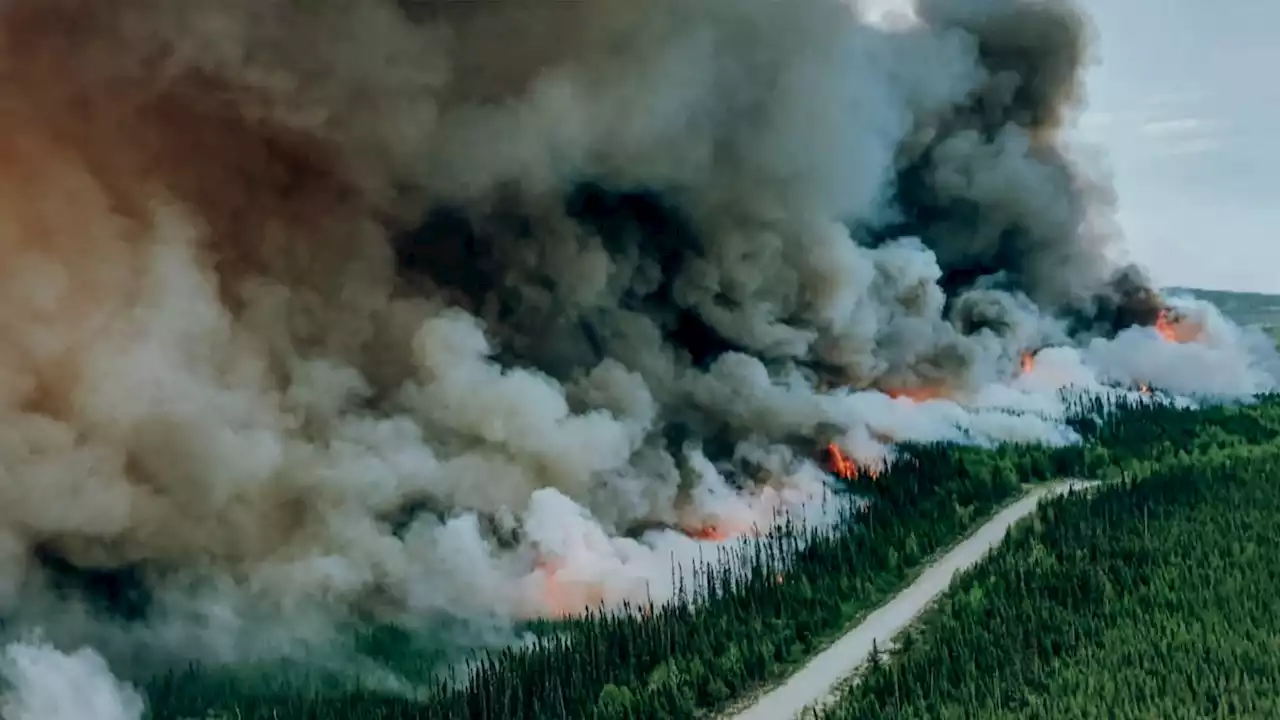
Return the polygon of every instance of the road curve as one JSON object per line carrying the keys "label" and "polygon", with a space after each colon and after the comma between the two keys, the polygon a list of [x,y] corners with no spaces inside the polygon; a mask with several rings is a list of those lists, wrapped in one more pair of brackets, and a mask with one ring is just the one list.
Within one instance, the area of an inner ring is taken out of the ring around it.
{"label": "road curve", "polygon": [[869,615],[855,628],[813,658],[783,684],[760,698],[749,708],[733,717],[733,720],[784,720],[795,717],[808,707],[823,703],[839,685],[869,659],[874,644],[883,650],[889,646],[891,639],[905,629],[929,607],[948,587],[956,574],[974,566],[992,549],[999,544],[1013,525],[1031,513],[1044,498],[1097,484],[1089,481],[1069,480],[1051,485],[1036,487],[995,516],[952,550],[931,565],[908,587]]}

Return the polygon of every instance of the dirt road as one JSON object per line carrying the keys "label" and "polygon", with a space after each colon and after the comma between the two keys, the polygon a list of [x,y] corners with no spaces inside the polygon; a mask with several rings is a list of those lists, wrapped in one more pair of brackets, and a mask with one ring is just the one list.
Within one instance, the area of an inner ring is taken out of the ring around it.
{"label": "dirt road", "polygon": [[1042,499],[1063,493],[1072,488],[1082,488],[1096,483],[1073,480],[1036,488],[1003,510],[956,547],[934,563],[908,587],[884,605],[866,617],[862,623],[824,651],[815,656],[785,683],[762,697],[751,707],[737,715],[733,720],[783,720],[796,717],[807,707],[825,702],[837,686],[870,658],[874,642],[881,649],[889,647],[892,638],[908,627],[924,610],[948,588],[955,574],[974,566],[993,548],[1001,542],[1010,528],[1033,511]]}

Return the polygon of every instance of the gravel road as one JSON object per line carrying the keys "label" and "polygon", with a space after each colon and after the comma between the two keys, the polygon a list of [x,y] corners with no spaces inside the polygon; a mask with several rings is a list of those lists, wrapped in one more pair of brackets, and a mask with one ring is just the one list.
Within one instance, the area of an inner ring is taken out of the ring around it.
{"label": "gravel road", "polygon": [[957,546],[930,566],[907,588],[865,618],[863,622],[810,661],[782,685],[763,696],[747,709],[735,716],[733,720],[783,720],[794,718],[807,708],[828,701],[835,689],[870,658],[874,642],[882,651],[890,646],[890,641],[924,612],[948,587],[956,574],[975,565],[993,548],[1001,542],[1010,528],[1033,511],[1042,499],[1095,484],[1087,481],[1072,480],[1035,488],[1003,510]]}

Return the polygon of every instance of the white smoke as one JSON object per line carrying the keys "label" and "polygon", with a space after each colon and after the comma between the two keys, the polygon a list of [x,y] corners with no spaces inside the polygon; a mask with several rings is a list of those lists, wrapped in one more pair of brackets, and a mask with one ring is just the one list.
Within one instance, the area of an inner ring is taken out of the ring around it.
{"label": "white smoke", "polygon": [[1274,343],[1256,328],[1242,328],[1228,319],[1213,305],[1196,298],[1170,298],[1170,305],[1178,320],[1168,331],[1175,341],[1171,342],[1155,328],[1132,328],[1109,340],[1095,339],[1084,351],[1090,365],[1096,369],[1099,379],[1128,384],[1144,384],[1178,394],[1214,397],[1245,397],[1275,389],[1276,383]]}
{"label": "white smoke", "polygon": [[117,679],[111,672],[104,658],[90,648],[83,648],[71,653],[64,653],[43,642],[21,642],[5,645],[0,662],[0,674],[6,687],[0,695],[0,717],[4,720],[141,720],[145,707],[142,697],[133,687]]}

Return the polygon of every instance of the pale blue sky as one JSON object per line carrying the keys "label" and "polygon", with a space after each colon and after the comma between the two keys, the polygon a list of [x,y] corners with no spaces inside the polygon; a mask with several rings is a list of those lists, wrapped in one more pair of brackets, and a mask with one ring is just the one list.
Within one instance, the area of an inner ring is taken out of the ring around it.
{"label": "pale blue sky", "polygon": [[1275,136],[1275,122],[1280,113],[1280,3],[1275,0],[1084,0],[1097,25],[1099,62],[1089,73],[1089,104],[1080,126],[1081,135],[1103,147],[1119,193],[1120,219],[1132,257],[1149,268],[1158,284],[1280,292],[1280,246],[1276,241],[1280,210],[1277,198],[1280,145]]}

